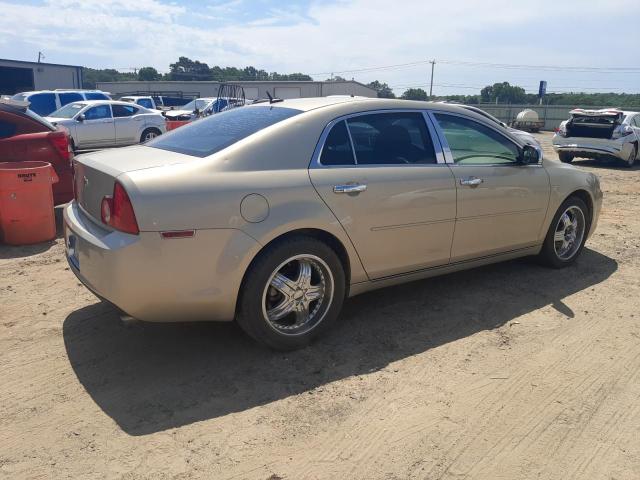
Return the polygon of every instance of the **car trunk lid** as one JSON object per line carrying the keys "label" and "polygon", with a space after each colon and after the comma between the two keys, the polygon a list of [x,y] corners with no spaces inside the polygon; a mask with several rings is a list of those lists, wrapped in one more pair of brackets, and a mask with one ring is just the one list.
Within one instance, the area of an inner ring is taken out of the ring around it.
{"label": "car trunk lid", "polygon": [[79,155],[74,160],[74,197],[83,210],[97,221],[101,222],[101,203],[104,196],[113,194],[114,184],[117,178],[123,174],[138,170],[198,161],[195,157],[143,146],[135,146],[113,150],[104,150],[97,152]]}
{"label": "car trunk lid", "polygon": [[621,124],[624,114],[621,110],[614,109],[592,110],[578,109],[570,111],[571,117],[566,126],[567,137],[574,137],[595,138],[608,139],[612,138],[614,130]]}

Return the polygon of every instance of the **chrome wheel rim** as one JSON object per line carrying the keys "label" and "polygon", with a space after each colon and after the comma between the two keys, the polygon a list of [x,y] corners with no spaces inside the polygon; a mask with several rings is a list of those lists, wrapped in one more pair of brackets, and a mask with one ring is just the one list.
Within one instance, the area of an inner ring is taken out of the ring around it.
{"label": "chrome wheel rim", "polygon": [[147,133],[144,137],[144,141],[148,141],[153,139],[157,137],[157,133],[152,131],[151,132],[147,132]]}
{"label": "chrome wheel rim", "polygon": [[557,257],[562,260],[569,260],[578,252],[583,240],[585,229],[585,219],[583,211],[578,206],[569,206],[560,217],[556,226],[554,234],[554,246]]}
{"label": "chrome wheel rim", "polygon": [[287,335],[301,335],[315,328],[324,318],[332,302],[334,287],[333,275],[327,264],[321,258],[311,255],[296,255],[283,262],[272,272],[264,289],[262,297],[262,311],[264,318],[268,325],[279,333]]}

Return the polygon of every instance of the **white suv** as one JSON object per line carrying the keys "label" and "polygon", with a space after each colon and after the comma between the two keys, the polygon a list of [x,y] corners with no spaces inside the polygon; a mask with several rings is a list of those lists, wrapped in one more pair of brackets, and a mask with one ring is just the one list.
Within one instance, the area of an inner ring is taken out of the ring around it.
{"label": "white suv", "polygon": [[76,101],[95,100],[111,100],[110,96],[105,92],[98,90],[67,90],[60,89],[56,90],[48,90],[23,92],[16,94],[11,98],[14,100],[30,102],[29,110],[43,117],[48,115],[65,105]]}
{"label": "white suv", "polygon": [[638,157],[639,151],[638,145],[640,138],[640,112],[632,112],[615,109],[589,110],[581,109],[575,109],[570,112],[571,118],[561,123],[553,139],[553,146],[562,162],[571,163],[575,157],[588,158],[615,158],[623,161],[625,166],[632,167]]}

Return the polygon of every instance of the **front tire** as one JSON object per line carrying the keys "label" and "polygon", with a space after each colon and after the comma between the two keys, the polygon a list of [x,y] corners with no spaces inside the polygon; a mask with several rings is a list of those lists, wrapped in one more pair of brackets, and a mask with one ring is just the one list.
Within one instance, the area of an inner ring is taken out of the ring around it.
{"label": "front tire", "polygon": [[576,196],[571,196],[562,203],[552,221],[545,239],[539,258],[543,264],[553,268],[563,268],[573,264],[582,251],[591,225],[591,218],[588,207],[582,199]]}
{"label": "front tire", "polygon": [[559,152],[558,154],[559,158],[562,163],[570,163],[573,161],[574,157],[573,155],[566,152]]}
{"label": "front tire", "polygon": [[300,236],[280,241],[268,247],[249,267],[242,285],[237,311],[236,320],[246,333],[259,342],[277,350],[292,350],[304,347],[333,323],[340,312],[345,297],[346,281],[343,267],[335,251],[323,242],[311,237]]}
{"label": "front tire", "polygon": [[140,139],[140,143],[144,143],[148,141],[153,139],[162,134],[162,133],[159,129],[155,128],[146,128],[142,133]]}

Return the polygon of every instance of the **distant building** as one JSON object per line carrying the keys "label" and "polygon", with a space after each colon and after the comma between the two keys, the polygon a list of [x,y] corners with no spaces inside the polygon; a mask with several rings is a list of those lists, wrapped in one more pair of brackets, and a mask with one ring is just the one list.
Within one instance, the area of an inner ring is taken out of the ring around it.
{"label": "distant building", "polygon": [[[377,91],[360,83],[352,80],[350,81],[235,81],[229,83],[242,86],[248,100],[267,98],[267,92],[274,97],[283,99],[307,97],[320,97],[332,95],[349,95],[371,97],[377,97]],[[173,94],[181,92],[185,95],[203,97],[216,97],[220,82],[210,81],[124,81],[120,82],[98,82],[96,88],[111,93],[115,98],[127,94],[144,93]]]}
{"label": "distant building", "polygon": [[61,88],[78,89],[82,88],[82,67],[78,66],[54,64],[41,62],[35,62],[0,59],[0,94],[9,95],[25,91],[54,89]]}

